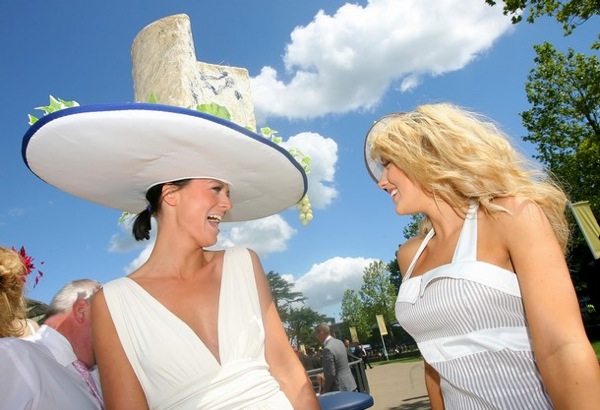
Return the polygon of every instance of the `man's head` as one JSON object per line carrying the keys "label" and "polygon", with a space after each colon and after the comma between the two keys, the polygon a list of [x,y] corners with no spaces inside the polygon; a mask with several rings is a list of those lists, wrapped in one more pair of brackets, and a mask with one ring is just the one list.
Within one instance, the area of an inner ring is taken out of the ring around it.
{"label": "man's head", "polygon": [[92,346],[91,323],[91,301],[93,296],[101,286],[99,282],[89,279],[81,279],[70,282],[61,289],[54,297],[46,313],[44,324],[55,329],[65,337],[70,343],[78,359],[82,361],[89,367],[95,366],[96,362]]}
{"label": "man's head", "polygon": [[330,330],[329,326],[325,323],[320,323],[322,324],[317,325],[315,329],[315,336],[320,343],[323,343],[327,338],[330,334]]}

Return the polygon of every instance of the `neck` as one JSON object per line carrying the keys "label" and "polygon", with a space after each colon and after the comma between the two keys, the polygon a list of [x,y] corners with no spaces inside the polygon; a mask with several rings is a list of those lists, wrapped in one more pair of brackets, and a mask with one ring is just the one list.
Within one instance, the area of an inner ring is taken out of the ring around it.
{"label": "neck", "polygon": [[432,203],[432,204],[425,213],[429,219],[435,231],[435,235],[440,239],[447,238],[455,234],[457,230],[460,230],[464,222],[466,210],[460,210],[451,206],[445,202],[439,200]]}

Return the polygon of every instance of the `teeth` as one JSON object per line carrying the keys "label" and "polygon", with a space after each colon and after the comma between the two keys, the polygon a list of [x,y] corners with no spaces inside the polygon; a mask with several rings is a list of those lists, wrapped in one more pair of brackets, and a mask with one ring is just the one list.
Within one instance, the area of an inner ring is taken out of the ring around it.
{"label": "teeth", "polygon": [[220,222],[222,220],[222,216],[220,215],[216,215],[216,214],[214,215],[209,215],[207,219],[214,221]]}
{"label": "teeth", "polygon": [[399,190],[396,189],[392,190],[390,194],[392,197],[396,195],[398,192],[398,191]]}

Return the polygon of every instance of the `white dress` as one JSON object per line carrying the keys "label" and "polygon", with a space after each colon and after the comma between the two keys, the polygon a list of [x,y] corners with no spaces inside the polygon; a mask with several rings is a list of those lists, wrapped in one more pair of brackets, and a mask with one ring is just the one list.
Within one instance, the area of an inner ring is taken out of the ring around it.
{"label": "white dress", "polygon": [[416,277],[410,277],[416,262],[434,233],[432,229],[419,248],[401,284],[395,308],[398,321],[402,326],[416,341],[423,357],[440,374],[440,383],[446,410],[513,409],[548,409],[552,407],[535,362],[520,290],[516,274],[494,265],[477,260],[477,207],[472,205],[465,220],[452,261]]}
{"label": "white dress", "polygon": [[132,279],[125,277],[107,283],[103,288],[108,307],[122,345],[145,393],[150,409],[212,409],[293,409],[290,403],[269,371],[264,352],[265,333],[250,253],[244,248],[233,248],[225,251],[221,284],[218,315],[218,333],[220,364],[191,328],[161,304]]}

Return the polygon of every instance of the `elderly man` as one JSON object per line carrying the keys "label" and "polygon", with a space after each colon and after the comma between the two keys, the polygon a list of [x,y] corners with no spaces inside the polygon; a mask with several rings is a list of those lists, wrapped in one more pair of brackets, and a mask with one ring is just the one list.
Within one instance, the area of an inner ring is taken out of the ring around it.
{"label": "elderly man", "polygon": [[356,391],[357,387],[356,382],[351,372],[349,365],[346,347],[342,341],[331,336],[329,325],[322,323],[315,328],[315,335],[319,342],[323,345],[322,360],[322,364],[324,379],[323,385],[321,393],[333,391]]}
{"label": "elderly man", "polygon": [[96,363],[92,345],[91,326],[91,298],[100,287],[100,283],[87,279],[72,281],[61,289],[54,297],[46,314],[44,324],[35,334],[24,339],[12,338],[0,339],[0,384],[2,391],[0,402],[0,410],[40,409],[80,410],[104,408],[98,383],[90,374]]}

